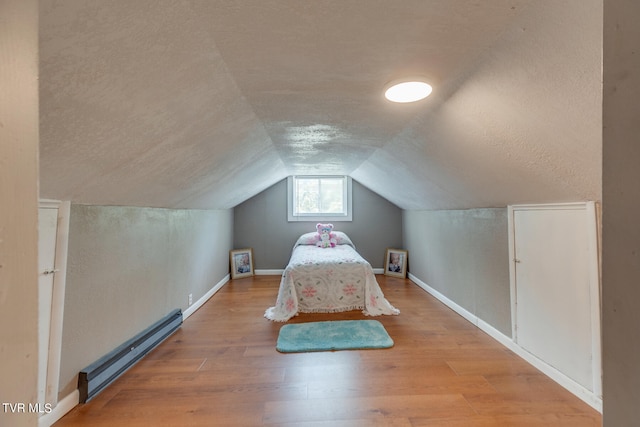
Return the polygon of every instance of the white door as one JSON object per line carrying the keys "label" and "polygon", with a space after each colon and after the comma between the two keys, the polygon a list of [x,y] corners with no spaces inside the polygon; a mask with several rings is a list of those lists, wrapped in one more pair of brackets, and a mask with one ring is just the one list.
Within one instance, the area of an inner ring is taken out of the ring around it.
{"label": "white door", "polygon": [[55,260],[58,212],[58,208],[39,208],[39,243],[38,248],[39,288],[38,299],[39,303],[38,326],[39,345],[38,350],[38,403],[45,404],[45,398],[47,383],[47,370],[49,358],[49,352],[52,308],[53,290],[55,270]]}
{"label": "white door", "polygon": [[588,209],[586,204],[514,207],[512,211],[513,231],[513,266],[515,286],[515,330],[514,338],[518,345],[585,388],[598,394],[600,373],[599,362],[599,290],[597,272],[597,246],[595,225],[595,218],[589,218],[590,213],[595,216],[595,209]]}

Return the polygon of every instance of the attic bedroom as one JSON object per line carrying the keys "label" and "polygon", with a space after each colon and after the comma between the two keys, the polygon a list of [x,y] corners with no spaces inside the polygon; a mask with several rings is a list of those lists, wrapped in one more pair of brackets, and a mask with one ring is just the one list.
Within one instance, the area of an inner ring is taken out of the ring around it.
{"label": "attic bedroom", "polygon": [[[349,177],[352,181],[353,219],[333,224],[353,240],[359,252],[380,274],[386,248],[401,248],[409,253],[408,283],[437,298],[506,347],[514,339],[513,234],[514,209],[524,206],[586,206],[594,220],[591,237],[596,243],[597,297],[590,310],[599,321],[591,326],[601,347],[593,356],[603,381],[588,393],[563,385],[601,414],[603,426],[632,426],[639,415],[640,371],[635,367],[638,354],[636,305],[640,296],[632,285],[638,278],[636,214],[638,208],[637,93],[640,86],[636,53],[640,6],[620,0],[545,0],[328,2],[256,1],[109,1],[6,0],[0,3],[0,77],[0,193],[9,201],[0,210],[0,321],[0,351],[6,361],[0,369],[2,401],[13,404],[38,401],[38,277],[38,208],[55,204],[66,239],[56,255],[66,268],[46,272],[64,283],[64,292],[53,293],[53,321],[58,327],[58,365],[47,383],[46,402],[54,402],[44,414],[0,410],[0,425],[50,425],[78,404],[78,372],[175,309],[190,315],[230,285],[229,251],[252,247],[256,278],[281,275],[299,235],[314,230],[315,221],[290,222],[287,217],[287,177],[302,175]],[[382,94],[391,81],[419,77],[434,88],[428,98],[412,103],[390,103]]]}

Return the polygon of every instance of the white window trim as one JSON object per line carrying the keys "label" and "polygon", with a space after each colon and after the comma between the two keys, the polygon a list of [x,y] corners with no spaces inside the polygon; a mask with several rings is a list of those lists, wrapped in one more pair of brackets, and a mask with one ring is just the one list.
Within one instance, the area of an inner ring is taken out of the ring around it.
{"label": "white window trim", "polygon": [[[352,221],[352,179],[348,176],[330,176],[308,175],[300,175],[296,176],[289,176],[287,179],[287,204],[288,222],[299,222],[303,221],[314,222],[323,222],[330,221],[334,222],[347,221]],[[295,177],[306,178],[346,178],[346,215],[342,214],[329,214],[313,216],[311,215],[294,215],[293,209],[294,189],[293,181]]]}

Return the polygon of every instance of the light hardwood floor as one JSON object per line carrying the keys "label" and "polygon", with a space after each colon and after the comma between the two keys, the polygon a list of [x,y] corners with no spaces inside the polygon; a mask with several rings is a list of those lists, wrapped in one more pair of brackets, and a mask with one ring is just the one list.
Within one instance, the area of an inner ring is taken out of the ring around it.
{"label": "light hardwood floor", "polygon": [[[78,406],[56,423],[56,427],[85,426],[264,426],[336,427],[357,426],[445,426],[449,427],[490,426],[541,426],[584,427],[601,425],[601,415],[408,280],[377,276],[387,299],[401,311],[401,315],[376,317],[385,327],[396,344],[391,349],[290,354],[277,353],[275,344],[281,323],[274,323],[263,318],[264,310],[275,303],[280,277],[259,276],[229,282],[185,322],[178,331],[89,403]],[[289,323],[327,320],[370,319],[359,311],[330,314],[301,314]]]}

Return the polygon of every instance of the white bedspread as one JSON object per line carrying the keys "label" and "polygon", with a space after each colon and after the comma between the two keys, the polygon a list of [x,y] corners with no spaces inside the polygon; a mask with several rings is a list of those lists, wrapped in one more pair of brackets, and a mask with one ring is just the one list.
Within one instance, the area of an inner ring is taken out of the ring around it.
{"label": "white bedspread", "polygon": [[400,312],[388,302],[378,284],[370,264],[349,244],[340,244],[333,248],[320,248],[313,245],[297,245],[294,249],[290,261],[283,274],[275,306],[267,309],[264,315],[267,319],[284,322],[301,312],[338,312],[361,309],[365,315],[396,315]]}

